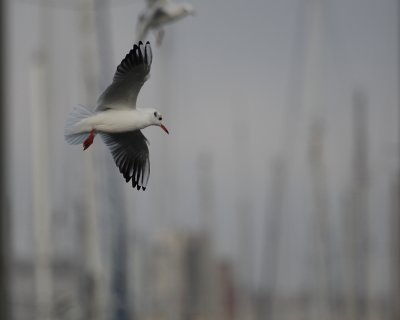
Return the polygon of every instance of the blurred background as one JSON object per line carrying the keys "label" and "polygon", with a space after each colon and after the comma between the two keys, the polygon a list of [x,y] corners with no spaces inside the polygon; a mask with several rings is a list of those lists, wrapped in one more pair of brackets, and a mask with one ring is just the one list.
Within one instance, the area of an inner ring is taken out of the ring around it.
{"label": "blurred background", "polygon": [[1,76],[1,204],[3,213],[0,220],[0,319],[111,319],[115,320],[280,319],[370,319],[400,320],[399,94],[399,1],[391,0],[250,0],[190,0],[197,13],[165,27],[164,43],[157,47],[154,34],[147,35],[153,46],[152,75],[140,92],[138,105],[160,109],[170,132],[169,137],[155,126],[142,130],[150,142],[151,177],[146,192],[137,191],[124,182],[106,146],[97,138],[89,150],[66,144],[63,133],[66,116],[75,104],[95,107],[97,96],[110,84],[116,67],[133,45],[138,14],[147,6],[142,0],[6,0],[1,2]]}

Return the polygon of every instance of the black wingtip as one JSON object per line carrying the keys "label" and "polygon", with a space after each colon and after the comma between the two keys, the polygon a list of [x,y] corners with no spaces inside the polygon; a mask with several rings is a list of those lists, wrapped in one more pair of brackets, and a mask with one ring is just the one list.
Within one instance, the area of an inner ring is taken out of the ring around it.
{"label": "black wingtip", "polygon": [[137,190],[141,190],[145,191],[146,189],[146,187],[139,185],[138,182],[133,179],[132,180],[132,186],[135,190],[136,187]]}
{"label": "black wingtip", "polygon": [[142,41],[141,41],[140,40],[138,44],[139,46],[144,44],[143,43]]}

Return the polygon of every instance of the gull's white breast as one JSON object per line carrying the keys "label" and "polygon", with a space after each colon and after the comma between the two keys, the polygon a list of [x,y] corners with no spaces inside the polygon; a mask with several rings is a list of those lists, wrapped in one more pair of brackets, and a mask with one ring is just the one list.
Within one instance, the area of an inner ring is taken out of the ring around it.
{"label": "gull's white breast", "polygon": [[89,131],[93,129],[97,131],[104,132],[114,133],[131,131],[144,128],[147,124],[144,118],[142,113],[137,110],[133,109],[120,109],[118,110],[112,109],[104,111],[95,114],[87,119],[83,120],[81,128],[85,131]]}

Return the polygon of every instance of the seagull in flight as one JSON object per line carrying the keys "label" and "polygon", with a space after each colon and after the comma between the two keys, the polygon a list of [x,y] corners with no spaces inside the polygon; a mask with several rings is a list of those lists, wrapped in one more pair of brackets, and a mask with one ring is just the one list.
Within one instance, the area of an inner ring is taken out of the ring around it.
{"label": "seagull in flight", "polygon": [[189,15],[194,15],[194,9],[191,4],[185,3],[176,3],[170,0],[147,0],[147,6],[145,10],[139,15],[138,21],[136,29],[136,35],[137,41],[144,41],[150,29],[156,30],[157,45],[161,45],[162,40],[164,35],[164,31],[162,27],[166,24],[171,23],[178,20],[183,18]]}
{"label": "seagull in flight", "polygon": [[167,134],[170,134],[162,122],[163,117],[157,109],[141,109],[136,106],[137,97],[141,88],[149,76],[152,60],[152,53],[150,43],[143,44],[140,40],[130,51],[118,66],[114,75],[113,81],[98,98],[96,110],[92,110],[81,105],[75,107],[70,113],[67,119],[65,129],[65,140],[71,144],[82,144],[85,151],[93,142],[95,137],[98,133],[110,150],[117,166],[127,182],[131,181],[133,188],[145,190],[149,179],[150,169],[148,142],[140,130],[153,125],[161,127]]}

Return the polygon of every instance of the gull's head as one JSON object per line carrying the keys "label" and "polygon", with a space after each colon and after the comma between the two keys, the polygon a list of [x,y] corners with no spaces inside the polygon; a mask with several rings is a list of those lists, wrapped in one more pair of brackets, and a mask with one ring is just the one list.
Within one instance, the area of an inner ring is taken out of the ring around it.
{"label": "gull's head", "polygon": [[192,5],[187,3],[182,3],[184,4],[181,4],[182,15],[195,15],[195,11]]}
{"label": "gull's head", "polygon": [[163,118],[160,112],[156,110],[152,110],[151,116],[152,120],[151,119],[152,125],[156,125],[161,127],[168,135],[169,133],[168,129],[164,126],[162,122]]}

